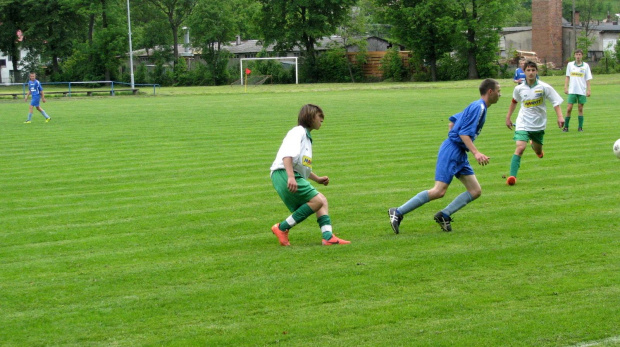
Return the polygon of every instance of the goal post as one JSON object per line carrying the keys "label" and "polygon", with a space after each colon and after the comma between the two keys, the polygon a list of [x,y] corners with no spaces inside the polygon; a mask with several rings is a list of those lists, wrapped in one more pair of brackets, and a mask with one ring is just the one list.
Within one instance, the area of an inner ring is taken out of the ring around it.
{"label": "goal post", "polygon": [[264,57],[260,58],[241,58],[240,61],[240,83],[242,87],[244,84],[244,73],[243,62],[247,60],[247,61],[256,60],[294,60],[295,70],[295,84],[298,84],[298,57]]}

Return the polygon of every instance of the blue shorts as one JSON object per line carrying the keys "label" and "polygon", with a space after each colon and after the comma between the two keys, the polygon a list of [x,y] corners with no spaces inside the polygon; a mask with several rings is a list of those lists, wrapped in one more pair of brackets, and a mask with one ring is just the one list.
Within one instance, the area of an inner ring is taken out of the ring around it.
{"label": "blue shorts", "polygon": [[470,175],[474,175],[474,172],[468,160],[467,152],[458,145],[447,138],[440,147],[437,160],[435,176],[435,180],[450,184],[454,176],[455,177]]}
{"label": "blue shorts", "polygon": [[35,107],[39,107],[40,105],[40,95],[33,95],[31,101],[30,105]]}

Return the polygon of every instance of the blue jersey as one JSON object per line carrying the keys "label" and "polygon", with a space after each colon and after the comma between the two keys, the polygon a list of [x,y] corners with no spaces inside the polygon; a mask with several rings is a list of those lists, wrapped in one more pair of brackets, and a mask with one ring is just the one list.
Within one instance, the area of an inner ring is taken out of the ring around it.
{"label": "blue jersey", "polygon": [[465,135],[470,137],[473,143],[480,133],[486,119],[486,114],[487,108],[484,100],[480,99],[473,102],[461,112],[452,116],[449,118],[454,124],[448,135],[448,139],[466,151],[468,150],[459,135]]}
{"label": "blue jersey", "polygon": [[37,80],[33,80],[35,81],[28,81],[28,88],[31,93],[32,97],[36,97],[40,96],[40,92],[44,90],[43,89],[41,83]]}
{"label": "blue jersey", "polygon": [[522,83],[526,78],[525,72],[520,68],[515,69],[515,73],[513,79],[515,81],[519,81],[519,83]]}

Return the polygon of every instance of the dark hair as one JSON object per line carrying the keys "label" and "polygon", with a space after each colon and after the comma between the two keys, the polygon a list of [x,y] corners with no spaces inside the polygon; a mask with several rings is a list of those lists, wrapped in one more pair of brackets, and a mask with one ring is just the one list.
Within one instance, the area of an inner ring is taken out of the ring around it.
{"label": "dark hair", "polygon": [[495,80],[490,78],[483,80],[479,88],[480,94],[481,96],[486,94],[488,90],[495,90],[497,87],[499,83]]}
{"label": "dark hair", "polygon": [[579,53],[583,54],[583,50],[581,49],[576,49],[574,53]]}
{"label": "dark hair", "polygon": [[324,115],[322,110],[319,106],[311,104],[305,104],[301,109],[298,116],[298,124],[306,128],[311,128],[315,116],[317,115],[323,119],[324,119]]}
{"label": "dark hair", "polygon": [[532,67],[536,69],[537,71],[538,69],[538,67],[536,63],[532,61],[528,60],[525,65],[524,68],[527,69],[528,67]]}

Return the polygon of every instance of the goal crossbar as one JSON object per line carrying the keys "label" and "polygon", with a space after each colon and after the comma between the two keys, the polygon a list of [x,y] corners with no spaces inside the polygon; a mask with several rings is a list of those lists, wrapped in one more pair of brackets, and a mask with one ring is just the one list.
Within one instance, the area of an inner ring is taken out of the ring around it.
{"label": "goal crossbar", "polygon": [[241,58],[240,61],[240,83],[243,87],[244,83],[244,75],[243,62],[247,60],[249,61],[254,60],[294,60],[295,66],[295,84],[298,84],[298,57],[264,57],[260,58]]}

